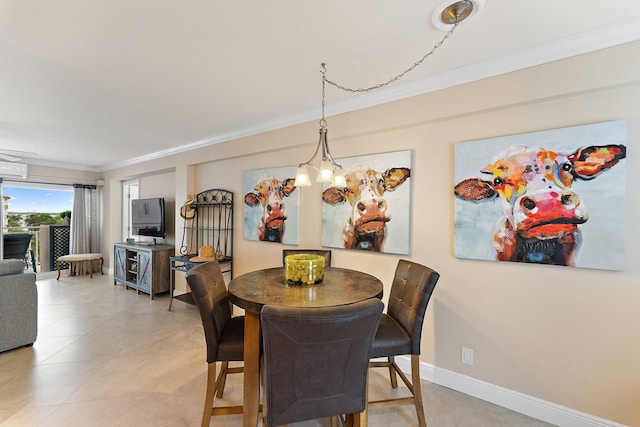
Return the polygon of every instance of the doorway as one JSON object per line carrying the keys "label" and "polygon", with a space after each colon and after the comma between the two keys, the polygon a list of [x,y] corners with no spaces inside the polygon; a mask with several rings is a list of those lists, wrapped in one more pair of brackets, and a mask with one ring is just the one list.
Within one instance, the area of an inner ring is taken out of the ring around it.
{"label": "doorway", "polygon": [[130,180],[122,182],[122,193],[123,197],[122,204],[123,209],[122,216],[122,233],[123,241],[133,237],[132,233],[131,212],[131,200],[138,199],[139,197],[139,180]]}

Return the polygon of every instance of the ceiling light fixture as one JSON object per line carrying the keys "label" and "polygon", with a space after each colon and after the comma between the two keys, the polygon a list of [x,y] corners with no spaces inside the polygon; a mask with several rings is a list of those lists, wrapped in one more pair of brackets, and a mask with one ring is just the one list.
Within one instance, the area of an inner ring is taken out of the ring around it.
{"label": "ceiling light fixture", "polygon": [[[316,149],[312,157],[306,162],[299,164],[294,185],[297,186],[311,186],[311,180],[306,166],[310,166],[318,171],[316,182],[328,182],[333,187],[344,187],[346,184],[345,177],[341,166],[334,161],[329,149],[327,137],[327,123],[325,119],[325,92],[327,80],[326,77],[326,64],[321,63],[322,83],[322,102],[321,107],[322,116],[320,120],[319,139]],[[317,156],[321,149],[322,155],[320,165],[318,168],[312,163]]]}
{"label": "ceiling light fixture", "polygon": [[[325,99],[326,83],[339,89],[352,93],[362,93],[381,88],[401,79],[408,73],[420,65],[427,57],[431,55],[450,37],[461,22],[469,17],[474,11],[474,5],[482,7],[484,0],[461,0],[443,8],[439,14],[441,22],[450,27],[444,36],[430,51],[404,71],[385,82],[367,88],[351,89],[326,78],[326,63],[321,63],[322,85],[322,95],[320,127],[319,132],[319,140],[313,155],[308,161],[299,164],[294,185],[299,187],[310,186],[311,182],[307,165],[318,171],[316,182],[330,183],[330,187],[346,187],[346,181],[342,166],[335,162],[330,152],[327,137],[327,123],[325,117]],[[313,162],[321,151],[321,159],[319,167],[314,165]]]}

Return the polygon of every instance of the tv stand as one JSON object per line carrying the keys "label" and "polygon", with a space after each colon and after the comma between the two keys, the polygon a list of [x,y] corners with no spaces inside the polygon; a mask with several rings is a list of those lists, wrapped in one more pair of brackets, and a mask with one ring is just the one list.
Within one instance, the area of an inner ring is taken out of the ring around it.
{"label": "tv stand", "polygon": [[149,242],[135,244],[125,243],[114,243],[114,259],[115,263],[114,276],[114,285],[121,282],[127,288],[131,288],[149,294],[152,300],[157,293],[169,291],[171,270],[170,272],[169,258],[175,254],[175,246],[156,244]]}

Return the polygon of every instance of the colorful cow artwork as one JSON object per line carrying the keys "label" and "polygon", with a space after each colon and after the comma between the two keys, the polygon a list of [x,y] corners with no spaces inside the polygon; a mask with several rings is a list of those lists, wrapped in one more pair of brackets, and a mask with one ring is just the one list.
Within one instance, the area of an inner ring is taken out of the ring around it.
{"label": "colorful cow artwork", "polygon": [[571,188],[573,184],[583,181],[586,185],[620,163],[626,156],[626,146],[621,144],[584,146],[568,153],[539,147],[511,146],[499,154],[497,158],[479,170],[489,178],[470,177],[455,183],[454,194],[459,200],[476,203],[499,200],[502,215],[492,237],[496,260],[568,266],[575,266],[575,256],[583,241],[581,228],[589,219],[586,199]]}
{"label": "colorful cow artwork", "polygon": [[385,192],[393,192],[410,177],[410,169],[406,167],[393,167],[381,172],[369,167],[356,166],[352,168],[345,174],[347,186],[343,188],[328,188],[323,191],[322,197],[324,202],[331,205],[346,204],[349,209],[342,231],[342,236],[344,243],[344,248],[383,252],[387,229],[387,224],[391,219],[389,204],[385,198]]}
{"label": "colorful cow artwork", "polygon": [[255,185],[252,191],[246,193],[244,197],[244,201],[247,206],[251,208],[260,209],[260,217],[257,223],[258,240],[262,241],[282,243],[284,241],[285,229],[285,222],[288,218],[287,213],[287,209],[284,201],[285,197],[289,197],[296,189],[294,185],[295,178],[288,178],[280,180],[272,176],[262,176]]}

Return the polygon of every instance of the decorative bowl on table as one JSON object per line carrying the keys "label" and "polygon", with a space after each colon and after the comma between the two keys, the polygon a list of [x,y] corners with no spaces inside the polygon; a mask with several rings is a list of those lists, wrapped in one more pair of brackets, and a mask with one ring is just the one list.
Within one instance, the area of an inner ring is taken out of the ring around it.
{"label": "decorative bowl on table", "polygon": [[285,277],[288,285],[312,285],[322,282],[324,276],[325,262],[325,256],[309,254],[293,254],[285,257]]}

